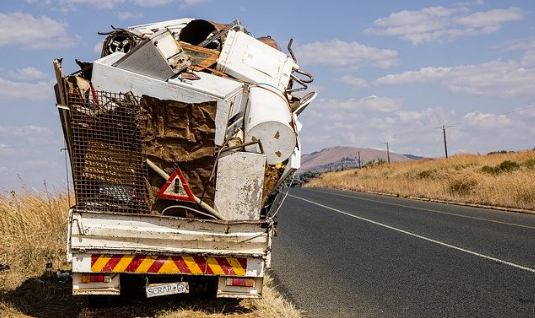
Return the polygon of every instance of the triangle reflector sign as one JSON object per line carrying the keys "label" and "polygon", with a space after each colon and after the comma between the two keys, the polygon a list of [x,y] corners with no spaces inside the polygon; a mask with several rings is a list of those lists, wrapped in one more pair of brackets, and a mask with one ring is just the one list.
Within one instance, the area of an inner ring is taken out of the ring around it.
{"label": "triangle reflector sign", "polygon": [[193,194],[180,169],[176,169],[156,195],[161,198],[176,200],[195,203],[195,199]]}

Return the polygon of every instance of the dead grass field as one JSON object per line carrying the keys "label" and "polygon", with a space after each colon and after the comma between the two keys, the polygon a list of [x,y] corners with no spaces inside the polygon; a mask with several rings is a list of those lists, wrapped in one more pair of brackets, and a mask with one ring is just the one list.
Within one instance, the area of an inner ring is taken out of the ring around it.
{"label": "dead grass field", "polygon": [[328,187],[356,191],[364,191],[386,193],[406,197],[413,197],[465,203],[476,204],[518,209],[535,210],[535,151],[502,153],[483,155],[462,154],[440,159],[425,159],[414,161],[378,165],[368,168],[326,173],[308,183],[306,187]]}
{"label": "dead grass field", "polygon": [[188,295],[177,297],[158,297],[147,301],[135,300],[115,307],[94,309],[88,308],[84,298],[71,296],[71,282],[63,282],[53,274],[46,274],[45,269],[47,260],[52,261],[54,270],[69,270],[69,265],[65,261],[67,215],[69,204],[66,195],[52,195],[46,192],[38,193],[27,189],[20,192],[0,193],[0,271],[0,317],[78,317],[82,318],[101,317],[149,317],[164,318],[203,317],[211,318],[232,317],[240,318],[279,317],[299,318],[303,314],[276,291],[270,278],[266,278],[263,300],[237,300],[200,298]]}

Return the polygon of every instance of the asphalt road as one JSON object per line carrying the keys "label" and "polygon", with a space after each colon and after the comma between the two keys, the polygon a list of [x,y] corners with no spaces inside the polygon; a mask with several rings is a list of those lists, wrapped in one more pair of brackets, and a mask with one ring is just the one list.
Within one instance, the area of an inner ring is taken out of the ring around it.
{"label": "asphalt road", "polygon": [[279,212],[278,236],[273,243],[273,274],[277,288],[294,301],[298,307],[306,312],[307,317],[535,317],[535,215],[524,214],[433,203],[366,194],[323,189],[292,189],[283,207]]}

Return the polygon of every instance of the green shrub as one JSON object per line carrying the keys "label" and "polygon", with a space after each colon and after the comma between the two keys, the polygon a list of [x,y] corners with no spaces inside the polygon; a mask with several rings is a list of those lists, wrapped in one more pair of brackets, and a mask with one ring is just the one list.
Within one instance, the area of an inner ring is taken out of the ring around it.
{"label": "green shrub", "polygon": [[482,172],[490,174],[498,174],[499,172],[497,168],[495,167],[493,167],[486,165],[481,168],[481,170]]}
{"label": "green shrub", "polygon": [[513,161],[507,160],[506,160],[494,167],[491,167],[486,165],[481,168],[481,171],[485,173],[494,174],[498,174],[504,172],[510,172],[516,170],[520,168],[519,164]]}
{"label": "green shrub", "polygon": [[424,170],[417,174],[417,177],[420,179],[429,179],[434,177],[436,173],[436,170]]}
{"label": "green shrub", "polygon": [[509,172],[517,169],[521,166],[517,163],[513,161],[507,160],[505,160],[497,166],[500,170],[501,171]]}
{"label": "green shrub", "polygon": [[530,159],[526,161],[523,164],[526,168],[531,169],[535,169],[535,159]]}

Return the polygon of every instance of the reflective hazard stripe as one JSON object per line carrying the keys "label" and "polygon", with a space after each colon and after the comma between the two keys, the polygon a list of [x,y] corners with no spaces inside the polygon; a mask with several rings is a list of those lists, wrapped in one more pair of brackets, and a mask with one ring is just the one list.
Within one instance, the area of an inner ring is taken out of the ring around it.
{"label": "reflective hazard stripe", "polygon": [[96,272],[125,273],[146,273],[165,274],[222,275],[245,276],[247,269],[247,258],[219,257],[189,256],[190,255],[179,256],[132,255],[113,254],[91,254],[91,271]]}

